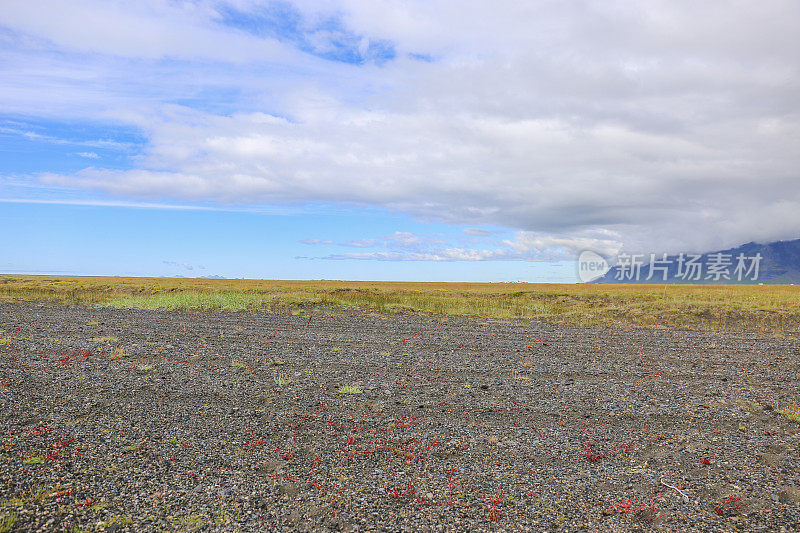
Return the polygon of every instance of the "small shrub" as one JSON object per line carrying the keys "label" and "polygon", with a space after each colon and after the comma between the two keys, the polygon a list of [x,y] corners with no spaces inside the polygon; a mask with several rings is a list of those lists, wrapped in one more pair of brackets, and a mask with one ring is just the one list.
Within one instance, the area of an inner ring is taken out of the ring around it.
{"label": "small shrub", "polygon": [[800,408],[796,404],[792,404],[783,408],[778,411],[778,413],[782,414],[789,420],[800,424]]}
{"label": "small shrub", "polygon": [[30,457],[24,458],[22,462],[27,465],[40,464],[44,463],[45,459],[44,456],[32,456]]}
{"label": "small shrub", "polygon": [[153,370],[153,366],[149,364],[142,364],[144,365],[139,365],[137,368],[138,371],[143,372],[148,372]]}
{"label": "small shrub", "polygon": [[288,385],[291,381],[287,375],[283,373],[278,373],[273,377],[274,383],[278,386],[284,386]]}
{"label": "small shrub", "polygon": [[363,392],[361,388],[357,386],[344,385],[346,386],[339,387],[338,392],[344,394],[362,394]]}

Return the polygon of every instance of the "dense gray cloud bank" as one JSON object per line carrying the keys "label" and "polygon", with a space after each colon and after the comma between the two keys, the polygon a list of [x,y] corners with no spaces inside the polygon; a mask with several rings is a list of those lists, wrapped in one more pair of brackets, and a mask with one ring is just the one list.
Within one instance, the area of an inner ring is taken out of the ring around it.
{"label": "dense gray cloud bank", "polygon": [[[271,30],[264,18],[269,6],[255,1],[125,3],[78,0],[71,2],[4,2],[0,14],[3,79],[0,89],[0,112],[72,120],[112,121],[141,128],[147,143],[132,169],[104,168],[100,162],[73,175],[47,174],[36,178],[46,185],[99,190],[124,198],[210,201],[225,204],[328,202],[381,207],[458,224],[504,226],[518,230],[516,240],[504,244],[514,255],[591,247],[609,253],[620,248],[668,252],[717,249],[751,240],[766,241],[800,236],[800,4],[794,1],[736,2],[590,2],[298,1],[291,7],[299,21],[291,38]],[[265,25],[262,29],[229,23],[231,12]]]}

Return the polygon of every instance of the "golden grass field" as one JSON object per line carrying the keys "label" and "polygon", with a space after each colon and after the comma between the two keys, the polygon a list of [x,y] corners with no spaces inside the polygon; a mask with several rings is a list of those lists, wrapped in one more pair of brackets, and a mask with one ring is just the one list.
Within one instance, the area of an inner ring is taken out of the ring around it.
{"label": "golden grass field", "polygon": [[0,275],[0,301],[18,300],[153,309],[192,309],[233,311],[271,309],[347,308],[388,313],[406,312],[486,317],[502,319],[555,320],[578,325],[611,325],[637,327],[681,327],[709,329],[757,330],[795,336],[800,325],[800,287],[779,285],[645,285],[486,283],[447,283],[267,280],[29,276]]}

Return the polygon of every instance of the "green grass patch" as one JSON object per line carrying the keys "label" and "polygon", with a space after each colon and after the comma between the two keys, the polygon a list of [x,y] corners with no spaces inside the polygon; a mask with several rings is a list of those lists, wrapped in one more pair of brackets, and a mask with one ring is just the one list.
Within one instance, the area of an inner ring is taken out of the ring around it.
{"label": "green grass patch", "polygon": [[627,285],[488,283],[431,283],[231,280],[29,276],[0,276],[0,300],[37,301],[148,309],[239,311],[287,309],[299,315],[309,314],[311,307],[350,308],[382,313],[417,313],[510,319],[559,321],[574,325],[624,327],[682,327],[712,330],[729,329],[797,335],[800,324],[800,308],[796,304],[800,295],[800,286],[778,285]]}
{"label": "green grass patch", "polygon": [[96,342],[111,343],[117,343],[119,340],[119,338],[115,336],[104,336],[100,337],[97,337],[90,340],[92,340]]}
{"label": "green grass patch", "polygon": [[7,513],[0,516],[0,533],[8,533],[12,531],[15,524],[17,520],[17,514],[13,513]]}
{"label": "green grass patch", "polygon": [[175,519],[170,522],[171,530],[176,532],[179,531],[196,531],[201,529],[205,529],[211,524],[206,515],[197,514],[187,516]]}
{"label": "green grass patch", "polygon": [[364,392],[363,391],[360,387],[356,386],[346,385],[339,388],[337,392],[344,394],[361,394]]}

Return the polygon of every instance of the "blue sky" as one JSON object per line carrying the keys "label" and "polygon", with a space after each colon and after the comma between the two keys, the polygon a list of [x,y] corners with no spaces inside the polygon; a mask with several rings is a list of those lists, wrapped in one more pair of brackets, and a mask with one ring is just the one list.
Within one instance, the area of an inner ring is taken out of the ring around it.
{"label": "blue sky", "polygon": [[575,281],[575,257],[586,248],[611,257],[621,250],[648,252],[709,251],[748,242],[796,238],[800,215],[800,125],[797,97],[800,92],[800,8],[791,0],[749,4],[670,2],[645,6],[611,2],[591,6],[556,2],[452,2],[196,0],[122,2],[37,0],[5,3],[0,12],[0,215],[9,244],[0,259],[0,272],[452,281]]}
{"label": "blue sky", "polygon": [[[403,227],[423,231],[442,229],[452,233],[450,226],[417,223],[403,216],[362,211],[325,213],[324,207],[305,213],[270,214],[241,212],[177,210],[63,205],[4,204],[0,220],[4,227],[16,228],[6,234],[6,247],[16,252],[0,263],[1,271],[37,274],[140,275],[144,274],[194,277],[213,276],[280,279],[321,279],[422,280],[439,281],[462,280],[480,281],[513,280],[511,272],[533,277],[562,278],[572,273],[562,263],[511,261],[386,261],[325,258],[374,247],[362,248],[347,244],[353,234],[364,234],[363,228],[369,228],[377,237]],[[304,244],[307,235],[319,235],[334,243]]]}
{"label": "blue sky", "polygon": [[[465,250],[493,243],[498,246],[514,235],[506,228],[488,226],[479,228],[421,220],[380,208],[331,204],[251,205],[220,205],[209,202],[176,203],[122,199],[59,187],[32,186],[25,179],[9,179],[3,188],[7,195],[0,199],[0,225],[14,230],[6,233],[7,254],[0,263],[0,272],[37,274],[206,277],[212,276],[281,279],[344,279],[446,281],[506,281],[529,280],[573,281],[574,264],[562,260],[512,261],[415,260],[401,255],[455,245]],[[0,173],[10,177],[36,173],[76,173],[89,165],[131,169],[146,140],[135,129],[82,122],[61,123],[31,120],[24,117],[2,117],[0,136],[4,156]]]}

